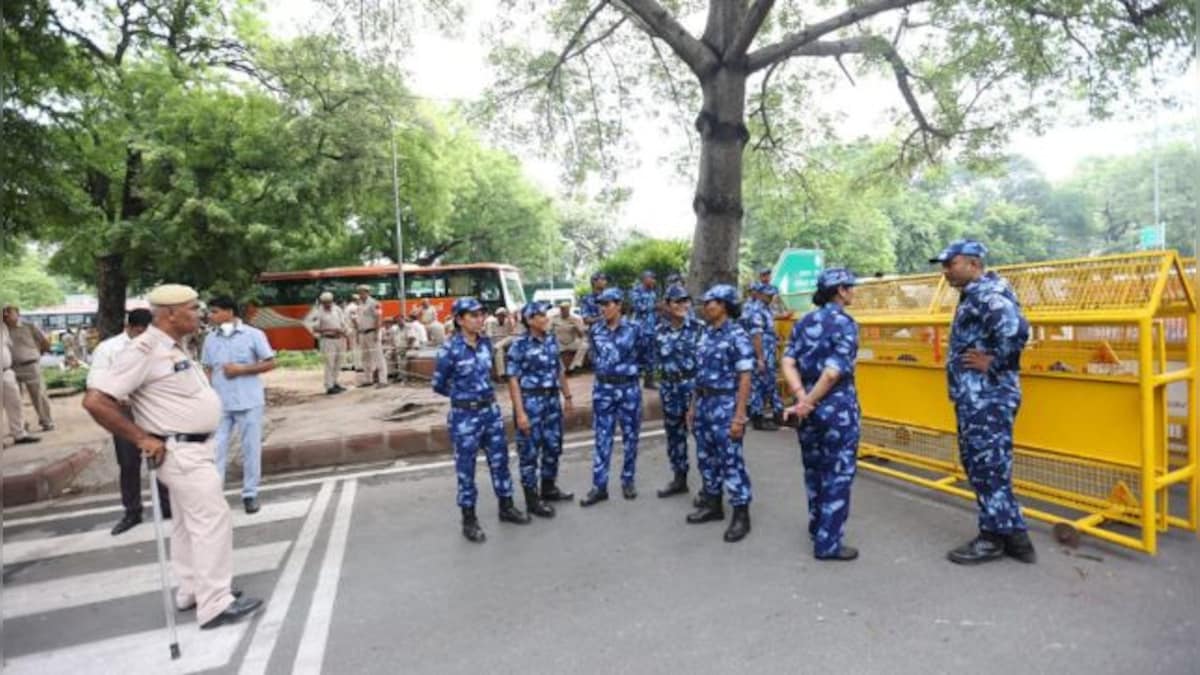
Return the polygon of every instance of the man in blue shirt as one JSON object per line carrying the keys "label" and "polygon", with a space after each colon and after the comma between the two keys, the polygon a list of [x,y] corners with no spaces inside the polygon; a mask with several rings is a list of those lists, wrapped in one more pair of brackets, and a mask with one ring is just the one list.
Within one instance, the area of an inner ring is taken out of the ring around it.
{"label": "man in blue shirt", "polygon": [[955,406],[961,463],[977,496],[979,534],[975,539],[949,552],[948,559],[959,564],[979,564],[1008,555],[1029,564],[1037,558],[1012,487],[1013,455],[1013,427],[1021,399],[1019,376],[1020,355],[1029,337],[1029,325],[1022,313],[1017,297],[1004,278],[985,270],[986,247],[976,240],[956,240],[929,262],[941,265],[947,282],[961,293],[951,330],[946,366],[949,395]]}
{"label": "man in blue shirt", "polygon": [[275,354],[262,331],[241,321],[237,314],[237,304],[230,297],[217,297],[209,302],[210,319],[215,329],[205,342],[201,361],[222,403],[222,414],[216,434],[216,469],[223,482],[230,439],[236,426],[241,430],[240,442],[243,458],[243,479],[242,498],[246,513],[251,514],[259,510],[257,495],[261,472],[261,451],[265,400],[264,387],[259,375],[275,368]]}

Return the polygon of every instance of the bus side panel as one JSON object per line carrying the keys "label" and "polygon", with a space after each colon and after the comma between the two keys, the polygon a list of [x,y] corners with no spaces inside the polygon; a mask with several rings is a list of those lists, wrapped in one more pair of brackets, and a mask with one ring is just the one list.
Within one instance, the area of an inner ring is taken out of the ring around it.
{"label": "bus side panel", "polygon": [[264,331],[272,348],[276,350],[311,350],[316,348],[316,340],[302,323],[311,308],[305,305],[286,305],[263,308],[255,307],[247,307],[247,322]]}

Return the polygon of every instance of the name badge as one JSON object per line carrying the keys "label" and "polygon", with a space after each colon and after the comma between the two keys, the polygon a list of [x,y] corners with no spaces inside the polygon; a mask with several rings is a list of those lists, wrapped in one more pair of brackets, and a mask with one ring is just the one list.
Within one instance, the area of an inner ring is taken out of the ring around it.
{"label": "name badge", "polygon": [[174,372],[178,373],[187,370],[191,368],[191,361],[185,360],[174,363],[173,368]]}

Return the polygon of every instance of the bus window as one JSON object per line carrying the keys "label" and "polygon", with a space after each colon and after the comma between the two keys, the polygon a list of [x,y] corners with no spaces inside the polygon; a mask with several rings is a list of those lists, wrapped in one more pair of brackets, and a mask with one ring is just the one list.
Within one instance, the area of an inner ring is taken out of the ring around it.
{"label": "bus window", "polygon": [[319,283],[315,280],[301,279],[303,280],[283,280],[262,282],[259,286],[257,294],[258,305],[265,306],[294,305],[310,305],[316,302],[321,289]]}
{"label": "bus window", "polygon": [[346,277],[326,278],[321,280],[321,291],[331,291],[338,300],[348,299],[352,296],[357,297],[357,286],[362,285],[369,286],[371,295],[378,299],[392,299],[398,297],[396,289],[397,285],[397,279],[390,277]]}
{"label": "bus window", "polygon": [[406,298],[428,298],[443,297],[447,296],[445,275],[439,274],[405,274]]}
{"label": "bus window", "polygon": [[526,304],[526,299],[519,274],[515,271],[508,270],[503,272],[503,279],[504,287],[507,298],[507,304],[511,307],[519,307]]}

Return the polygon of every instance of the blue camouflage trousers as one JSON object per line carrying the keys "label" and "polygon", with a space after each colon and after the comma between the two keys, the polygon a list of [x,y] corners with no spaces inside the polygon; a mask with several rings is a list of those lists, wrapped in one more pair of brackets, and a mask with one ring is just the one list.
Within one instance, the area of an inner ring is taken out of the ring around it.
{"label": "blue camouflage trousers", "polygon": [[540,477],[544,480],[555,480],[558,473],[558,464],[562,449],[562,409],[558,394],[523,394],[522,398],[526,414],[530,424],[530,433],[526,434],[517,429],[516,436],[518,450],[521,482],[524,487],[536,488],[539,472],[539,454],[540,456]]}
{"label": "blue camouflage trousers", "polygon": [[[748,411],[751,416],[764,415],[769,416],[783,411],[783,405],[777,384],[778,368],[776,345],[773,341],[764,340],[763,344],[765,368],[763,372],[759,372],[756,367],[753,372],[751,396],[748,405]],[[766,406],[770,406],[770,410],[765,410]]]}
{"label": "blue camouflage trousers", "polygon": [[467,410],[452,407],[448,419],[448,426],[453,445],[457,478],[457,502],[459,507],[468,508],[475,506],[477,498],[475,479],[476,460],[478,452],[482,447],[486,455],[494,491],[498,498],[512,497],[513,487],[508,465],[507,444],[502,416],[498,404],[482,410]]}
{"label": "blue camouflage trousers", "polygon": [[977,497],[979,531],[997,534],[1009,534],[1027,529],[1012,487],[1013,457],[1013,427],[1019,401],[999,401],[981,405],[956,405],[960,460]]}
{"label": "blue camouflage trousers", "polygon": [[849,513],[851,485],[856,472],[857,451],[860,435],[860,414],[857,406],[836,406],[827,404],[819,407],[803,421],[798,431],[808,502],[808,530],[816,556],[831,556],[839,551]]}
{"label": "blue camouflage trousers", "polygon": [[621,477],[622,485],[633,485],[635,477],[642,404],[640,383],[635,379],[629,383],[613,384],[596,381],[593,387],[593,424],[595,439],[595,448],[593,456],[593,485],[599,489],[607,489],[616,425],[620,424],[623,440],[623,463]]}
{"label": "blue camouflage trousers", "polygon": [[751,484],[744,458],[742,440],[731,439],[729,432],[736,405],[736,398],[733,393],[698,397],[694,422],[697,452],[697,459],[705,493],[711,496],[722,495],[722,485],[729,494],[730,504],[734,507],[748,505],[752,499]]}
{"label": "blue camouflage trousers", "polygon": [[659,392],[662,406],[667,445],[667,452],[671,468],[674,473],[687,473],[688,467],[686,413],[690,405],[694,384],[691,379],[677,382],[659,382]]}

